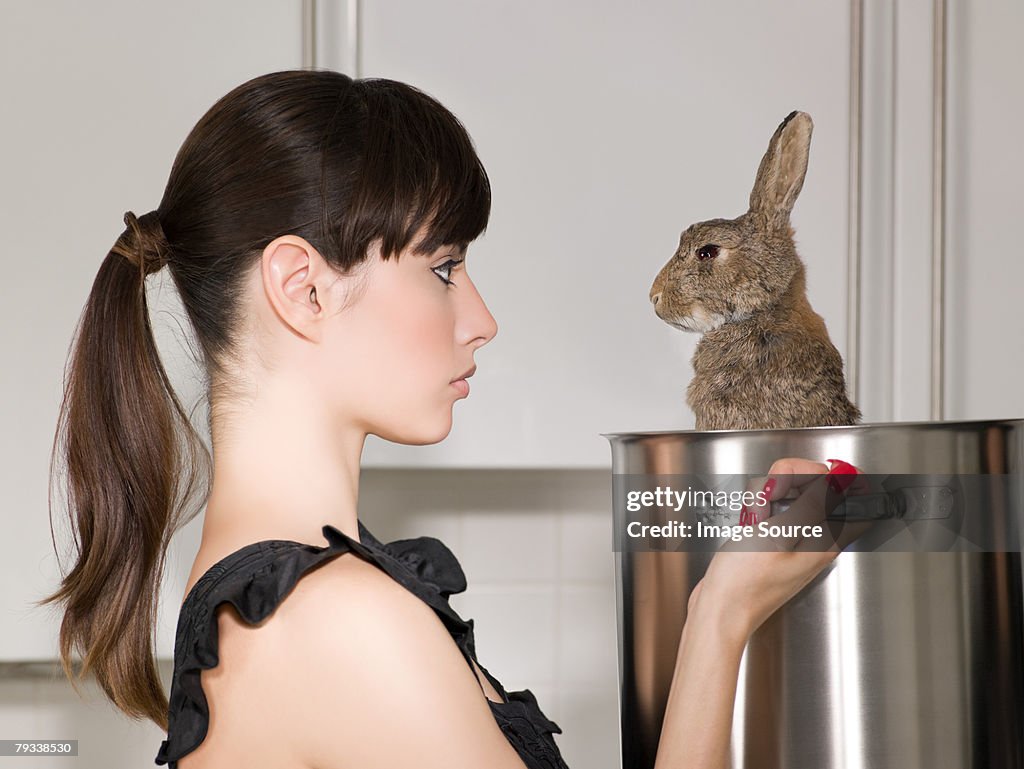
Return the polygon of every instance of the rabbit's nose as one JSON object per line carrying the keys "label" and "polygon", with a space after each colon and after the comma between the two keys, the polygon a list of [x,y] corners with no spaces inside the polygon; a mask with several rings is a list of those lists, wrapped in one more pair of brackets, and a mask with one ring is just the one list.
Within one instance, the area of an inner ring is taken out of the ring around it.
{"label": "rabbit's nose", "polygon": [[662,293],[660,290],[659,292],[651,294],[650,298],[653,304],[656,306],[660,300]]}

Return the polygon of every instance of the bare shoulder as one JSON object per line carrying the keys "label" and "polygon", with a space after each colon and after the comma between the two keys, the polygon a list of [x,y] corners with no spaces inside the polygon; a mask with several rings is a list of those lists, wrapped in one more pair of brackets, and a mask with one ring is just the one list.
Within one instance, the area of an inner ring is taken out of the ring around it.
{"label": "bare shoulder", "polygon": [[[378,567],[353,553],[343,553],[308,572],[300,579],[275,613],[276,629],[273,634],[285,646],[274,650],[274,654],[286,654],[295,657],[301,645],[294,642],[296,636],[309,639],[331,639],[331,649],[340,654],[371,629],[376,632],[387,630],[398,634],[424,632],[434,622],[439,622],[431,608]],[[357,646],[352,651],[362,651]],[[276,640],[268,638],[268,644]]]}
{"label": "bare shoulder", "polygon": [[[320,681],[305,663],[309,640],[364,611],[360,606],[373,604],[389,608],[387,614],[408,621],[416,616],[408,610],[399,612],[402,587],[355,554],[345,553],[305,573],[265,620],[253,626],[241,618],[229,601],[219,605],[216,612],[218,665],[201,672],[201,685],[209,705],[208,731],[196,749],[181,760],[183,769],[201,769],[228,764],[252,766],[309,767],[300,747],[291,740],[297,729],[295,721],[304,711],[280,706],[284,703],[314,697]],[[344,643],[339,643],[335,650],[344,653]]]}
{"label": "bare shoulder", "polygon": [[270,684],[277,694],[280,739],[290,742],[305,764],[320,769],[346,766],[370,769],[407,765],[426,769],[489,766],[499,769],[523,769],[522,761],[501,732],[471,668],[434,610],[377,566],[352,553],[344,553],[303,576],[275,614],[276,627],[265,640],[266,669],[272,670]]}

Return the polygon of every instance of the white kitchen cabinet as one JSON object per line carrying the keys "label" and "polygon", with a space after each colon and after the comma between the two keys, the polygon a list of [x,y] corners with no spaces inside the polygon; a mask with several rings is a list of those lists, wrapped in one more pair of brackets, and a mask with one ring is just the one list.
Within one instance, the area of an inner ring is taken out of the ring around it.
{"label": "white kitchen cabinet", "polygon": [[949,343],[946,363],[947,419],[1024,418],[1024,398],[1020,384],[1024,379],[1024,311],[1020,295],[1024,280],[1024,246],[1021,242],[1018,223],[1023,202],[1024,154],[1019,127],[1024,121],[1024,49],[1020,44],[1020,30],[1024,28],[1024,4],[1011,0],[996,0],[986,3],[955,2],[950,9],[950,71],[947,217],[948,283],[946,325]]}
{"label": "white kitchen cabinet", "polygon": [[[1019,181],[1024,173],[1024,156],[1016,130],[1024,118],[1024,50],[1018,45],[1017,32],[1024,24],[1024,5],[1010,0],[976,3],[950,1],[947,18],[946,263],[944,399],[943,420],[1021,418],[1024,406],[1018,383],[1024,376],[1024,315],[1018,295],[1024,280],[1024,262],[1014,224],[1022,202]],[[866,7],[864,254],[861,385],[866,421],[930,421],[932,274],[932,102],[933,2],[929,0],[867,0]]]}

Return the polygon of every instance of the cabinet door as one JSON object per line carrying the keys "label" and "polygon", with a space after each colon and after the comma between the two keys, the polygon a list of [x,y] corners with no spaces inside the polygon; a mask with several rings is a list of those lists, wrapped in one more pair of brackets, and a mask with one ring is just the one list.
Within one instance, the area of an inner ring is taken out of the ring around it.
{"label": "cabinet door", "polygon": [[1024,175],[1024,155],[1020,127],[1024,119],[1024,49],[1020,44],[1020,30],[1024,28],[1024,4],[1010,0],[987,3],[950,3],[947,193],[947,294],[945,320],[947,340],[945,374],[945,419],[999,419],[1024,417],[1024,398],[1020,384],[1024,379],[1024,310],[1020,299],[1024,283],[1024,254],[1019,225]]}
{"label": "cabinet door", "polygon": [[[55,616],[29,605],[54,589],[60,580],[53,557],[47,510],[47,470],[60,399],[63,367],[76,322],[102,259],[123,229],[124,211],[147,212],[160,200],[175,153],[201,114],[232,87],[260,73],[300,66],[301,18],[299,3],[254,3],[236,0],[141,3],[130,0],[94,2],[21,2],[5,4],[0,32],[3,79],[3,140],[0,144],[0,214],[5,235],[6,269],[0,312],[4,330],[3,417],[3,521],[17,546],[7,547],[0,588],[0,612],[5,618],[0,643],[0,660],[55,658],[57,626]],[[173,380],[187,403],[202,395],[196,370],[187,358],[178,323],[167,311],[175,311],[173,292],[159,282],[165,275],[151,277],[152,316]],[[172,556],[159,633],[159,654],[170,656],[178,604],[186,576],[176,565],[187,560]],[[55,515],[57,541],[66,541],[64,527]]]}
{"label": "cabinet door", "polygon": [[468,467],[608,467],[610,451],[600,432],[693,429],[694,417],[684,402],[697,336],[673,329],[656,317],[647,296],[654,276],[675,250],[681,231],[695,221],[744,213],[758,164],[777,125],[794,108],[809,112],[815,123],[808,175],[793,215],[798,247],[807,265],[810,297],[841,353],[845,351],[848,179],[849,5],[841,2],[646,2],[640,5],[602,0],[487,2],[443,0],[427,3],[375,0],[361,8],[361,74],[405,80],[434,95],[461,118],[474,140],[494,186],[492,216],[486,235],[470,246],[467,267],[500,326],[496,338],[476,353],[478,367],[469,398],[456,402],[453,429],[446,441],[427,447],[394,446],[371,438],[365,454],[369,465],[438,465]]}
{"label": "cabinet door", "polygon": [[[1024,116],[1024,53],[1016,36],[1024,21],[1024,6],[1011,0],[986,3],[948,2],[945,172],[946,176],[945,229],[946,236],[944,382],[943,420],[1022,418],[1024,406],[1018,383],[1024,374],[1024,316],[1019,297],[1024,268],[1015,220],[1021,204],[1020,183],[1024,170],[1018,127]],[[865,2],[865,119],[864,256],[861,387],[863,406],[873,422],[931,420],[933,192],[933,0],[908,0],[898,3]]]}

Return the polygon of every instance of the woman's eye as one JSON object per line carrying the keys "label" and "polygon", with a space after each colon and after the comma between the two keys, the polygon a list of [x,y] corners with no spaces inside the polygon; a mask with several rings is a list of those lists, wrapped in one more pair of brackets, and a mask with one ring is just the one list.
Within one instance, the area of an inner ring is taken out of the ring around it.
{"label": "woman's eye", "polygon": [[719,255],[720,247],[714,244],[707,244],[697,249],[697,255],[698,259],[703,260],[715,258]]}
{"label": "woman's eye", "polygon": [[[452,269],[464,260],[459,260],[449,259],[444,263],[436,267],[432,268],[433,272],[438,275],[439,279],[447,285],[456,285],[449,278]],[[442,276],[439,271],[444,271],[446,275]]]}

